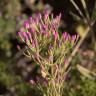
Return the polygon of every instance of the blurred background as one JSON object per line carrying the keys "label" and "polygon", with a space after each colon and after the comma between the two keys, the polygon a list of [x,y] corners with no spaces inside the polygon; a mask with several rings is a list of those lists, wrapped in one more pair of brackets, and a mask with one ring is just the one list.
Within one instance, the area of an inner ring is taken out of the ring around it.
{"label": "blurred background", "polygon": [[[0,96],[42,96],[42,95],[34,86],[30,85],[29,81],[33,75],[34,79],[36,77],[34,76],[38,75],[40,75],[36,72],[38,68],[37,67],[32,65],[31,60],[25,57],[22,53],[24,44],[18,40],[18,36],[17,33],[19,30],[24,20],[30,16],[31,16],[36,13],[41,12],[41,13],[47,10],[51,11],[54,15],[55,16],[61,13],[62,15],[61,21],[60,30],[64,32],[65,31],[69,32],[69,34],[79,34],[80,38],[79,42],[78,40],[77,49],[75,46],[73,51],[77,50],[74,55],[74,58],[72,58],[70,64],[73,66],[70,71],[68,76],[68,80],[66,80],[66,82],[64,90],[64,96],[96,96],[96,21],[96,0],[0,0]],[[17,45],[21,45],[22,47],[21,51],[18,50]]]}

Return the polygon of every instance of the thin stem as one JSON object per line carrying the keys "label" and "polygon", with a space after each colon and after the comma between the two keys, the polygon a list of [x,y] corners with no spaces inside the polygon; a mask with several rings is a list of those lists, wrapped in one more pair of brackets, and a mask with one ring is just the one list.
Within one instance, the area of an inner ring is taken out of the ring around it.
{"label": "thin stem", "polygon": [[73,57],[74,57],[78,50],[81,45],[85,39],[91,29],[91,28],[94,24],[96,22],[93,22],[89,25],[88,26],[86,29],[85,33],[81,39],[79,41],[77,45],[73,51],[67,62],[67,67],[68,67]]}

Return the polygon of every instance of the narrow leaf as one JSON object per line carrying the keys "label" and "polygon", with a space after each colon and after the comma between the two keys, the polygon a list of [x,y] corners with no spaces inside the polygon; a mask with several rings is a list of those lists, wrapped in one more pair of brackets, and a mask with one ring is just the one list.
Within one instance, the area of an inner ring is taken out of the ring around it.
{"label": "narrow leaf", "polygon": [[72,12],[69,13],[73,16],[73,17],[75,20],[80,21],[81,19],[81,17],[80,17],[74,13]]}
{"label": "narrow leaf", "polygon": [[70,0],[73,5],[75,8],[83,18],[85,18],[83,14],[76,3],[72,0]]}
{"label": "narrow leaf", "polygon": [[84,9],[87,9],[85,0],[80,0],[82,4]]}
{"label": "narrow leaf", "polygon": [[85,68],[78,64],[77,67],[78,71],[83,75],[86,77],[91,78],[92,78],[92,77],[89,70]]}

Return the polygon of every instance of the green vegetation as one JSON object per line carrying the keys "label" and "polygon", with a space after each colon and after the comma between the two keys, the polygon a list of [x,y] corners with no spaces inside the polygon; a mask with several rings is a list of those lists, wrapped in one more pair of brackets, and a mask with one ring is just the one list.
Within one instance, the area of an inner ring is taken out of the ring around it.
{"label": "green vegetation", "polygon": [[[68,78],[66,78],[66,83],[64,86],[64,96],[96,96],[96,44],[96,27],[95,29],[96,21],[96,0],[56,0],[58,1],[52,0],[4,0],[0,0],[0,96],[42,96],[42,94],[34,85],[30,84],[29,80],[32,78],[35,80],[36,76],[40,76],[40,70],[38,70],[38,66],[35,66],[33,61],[23,55],[24,48],[25,46],[23,42],[19,42],[18,38],[17,33],[22,26],[23,21],[27,18],[32,15],[34,16],[34,14],[40,12],[42,13],[47,9],[54,14],[54,17],[58,15],[58,13],[62,13],[60,28],[60,32],[64,31],[63,32],[67,31],[70,35],[79,34],[79,40],[75,47],[74,45],[74,50],[71,52],[70,57],[69,64],[73,67],[71,67],[69,72],[68,73]],[[17,47],[18,43],[21,47],[21,48],[20,52]]]}

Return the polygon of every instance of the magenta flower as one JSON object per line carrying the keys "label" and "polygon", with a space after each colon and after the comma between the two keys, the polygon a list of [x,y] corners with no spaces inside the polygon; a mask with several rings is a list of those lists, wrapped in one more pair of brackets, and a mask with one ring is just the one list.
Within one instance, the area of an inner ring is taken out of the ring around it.
{"label": "magenta flower", "polygon": [[54,30],[53,35],[55,39],[55,42],[57,40],[59,35],[58,36],[58,32],[55,32]]}
{"label": "magenta flower", "polygon": [[[72,37],[69,33],[65,32],[62,35],[58,33],[59,29],[61,16],[61,14],[55,17],[55,18],[52,16],[54,15],[49,12],[45,12],[45,14],[36,14],[28,19],[27,21],[26,19],[23,25],[23,31],[19,31],[18,34],[20,38],[26,45],[28,54],[25,53],[27,56],[31,57],[35,64],[39,65],[41,69],[40,70],[40,76],[42,77],[36,77],[36,80],[30,80],[30,83],[33,84],[35,83],[37,85],[39,83],[42,85],[40,86],[44,85],[44,88],[51,87],[48,90],[52,87],[49,86],[53,86],[52,88],[59,87],[56,85],[60,85],[59,88],[61,88],[64,81],[64,77],[66,72],[67,59],[66,58],[68,57],[70,50],[76,43],[78,39],[78,36],[76,35],[72,35]],[[61,92],[55,92],[56,94],[54,96],[62,96],[61,93]],[[58,89],[58,88],[54,90],[57,90]],[[48,86],[46,86],[47,84]],[[46,92],[48,92],[47,90]],[[47,96],[46,94],[45,96]],[[61,89],[59,90],[60,91]],[[53,96],[53,93],[52,95]]]}
{"label": "magenta flower", "polygon": [[25,21],[24,22],[24,26],[26,29],[30,28],[30,25],[28,20],[27,20]]}

